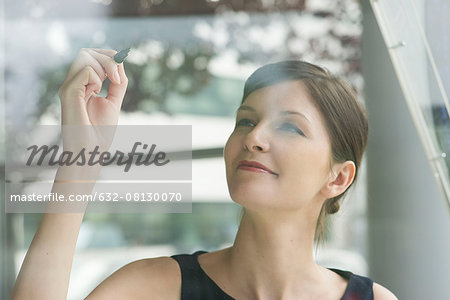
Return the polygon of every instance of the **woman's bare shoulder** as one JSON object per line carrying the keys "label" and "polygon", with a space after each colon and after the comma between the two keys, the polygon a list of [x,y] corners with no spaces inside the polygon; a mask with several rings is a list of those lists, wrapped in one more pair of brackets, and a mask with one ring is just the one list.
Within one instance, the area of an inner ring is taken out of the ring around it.
{"label": "woman's bare shoulder", "polygon": [[173,259],[169,257],[160,257],[156,258],[142,259],[128,264],[118,270],[106,279],[96,288],[92,292],[86,299],[91,300],[114,299],[180,299],[181,291],[181,272],[177,262]]}
{"label": "woman's bare shoulder", "polygon": [[398,300],[398,298],[389,290],[383,286],[379,284],[374,282],[373,285],[374,300]]}

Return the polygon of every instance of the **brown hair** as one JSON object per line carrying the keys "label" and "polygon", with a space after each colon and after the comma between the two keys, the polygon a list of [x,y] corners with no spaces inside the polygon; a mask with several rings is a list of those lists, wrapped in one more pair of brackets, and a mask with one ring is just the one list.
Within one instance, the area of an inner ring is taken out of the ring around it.
{"label": "brown hair", "polygon": [[[338,163],[353,161],[356,167],[355,183],[367,141],[368,133],[368,122],[365,110],[357,100],[356,92],[346,82],[320,67],[303,61],[283,61],[276,63],[265,65],[255,71],[247,80],[244,87],[243,102],[249,94],[258,89],[282,82],[293,80],[301,80],[306,87],[317,107],[324,117],[331,144],[332,161]],[[327,215],[336,213],[339,209],[340,205],[339,201],[347,191],[336,197],[327,199],[321,209],[316,226],[315,239],[319,242],[323,241]]]}

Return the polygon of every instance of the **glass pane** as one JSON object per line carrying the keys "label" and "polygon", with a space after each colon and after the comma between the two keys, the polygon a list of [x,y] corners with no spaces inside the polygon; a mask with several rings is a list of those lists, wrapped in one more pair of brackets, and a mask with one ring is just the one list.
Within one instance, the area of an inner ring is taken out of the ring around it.
{"label": "glass pane", "polygon": [[[80,299],[113,271],[135,259],[186,252],[200,249],[213,250],[228,246],[233,239],[239,220],[240,208],[230,201],[226,185],[224,165],[219,153],[234,125],[234,114],[241,100],[243,81],[256,67],[269,62],[287,59],[301,59],[317,63],[346,78],[361,92],[363,84],[360,69],[361,12],[358,1],[308,1],[308,5],[303,1],[188,1],[153,1],[106,1],[98,0],[63,1],[24,1],[6,0],[6,69],[6,121],[9,125],[22,124],[58,124],[60,107],[57,93],[71,62],[81,47],[122,49],[132,47],[130,55],[125,62],[125,68],[130,81],[120,119],[121,124],[193,124],[193,150],[212,150],[213,156],[202,154],[193,163],[193,214],[145,215],[87,214],[80,236],[68,299]],[[345,202],[347,213],[338,215],[330,226],[327,246],[320,260],[331,266],[350,269],[359,274],[368,274],[365,259],[365,169],[354,192]],[[28,214],[15,216],[16,263],[17,269],[34,233],[40,216]],[[91,279],[87,277],[94,270],[99,270]]]}
{"label": "glass pane", "polygon": [[[432,51],[439,53],[447,49],[447,55],[449,49],[448,26],[445,32],[439,35],[433,32],[433,28],[427,28],[424,24],[432,26],[431,18],[446,21],[447,17],[440,18],[430,14],[426,14],[427,5],[432,8],[439,8],[442,14],[448,14],[450,6],[431,1],[415,0],[400,0],[396,1],[380,0],[372,0],[371,3],[388,49],[396,72],[411,114],[437,182],[448,206],[450,209],[450,128],[448,91],[450,90],[450,81],[442,81],[442,74],[448,74],[448,69],[439,68],[438,66],[448,66],[449,60],[441,55],[438,65]],[[438,44],[429,44],[430,35],[435,37],[439,36],[439,49],[430,48]]]}

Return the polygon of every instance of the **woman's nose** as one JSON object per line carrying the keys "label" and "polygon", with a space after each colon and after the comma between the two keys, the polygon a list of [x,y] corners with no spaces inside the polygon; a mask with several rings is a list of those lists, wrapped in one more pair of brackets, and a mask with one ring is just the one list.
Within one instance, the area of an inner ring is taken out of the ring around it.
{"label": "woman's nose", "polygon": [[249,151],[252,152],[266,152],[270,149],[269,145],[268,134],[267,129],[262,126],[262,124],[259,124],[253,128],[247,135],[244,142],[244,148]]}

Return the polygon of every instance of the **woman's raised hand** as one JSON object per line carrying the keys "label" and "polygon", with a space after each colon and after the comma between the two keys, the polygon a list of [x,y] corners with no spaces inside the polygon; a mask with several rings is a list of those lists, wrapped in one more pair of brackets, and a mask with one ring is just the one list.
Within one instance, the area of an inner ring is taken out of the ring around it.
{"label": "woman's raised hand", "polygon": [[[111,144],[117,124],[122,103],[127,87],[128,80],[125,74],[123,64],[117,64],[113,58],[117,52],[113,50],[82,48],[70,68],[66,78],[59,91],[59,95],[62,108],[61,119],[63,135],[63,146],[65,150],[79,151],[83,148],[93,150],[97,145],[103,150],[107,150]],[[100,91],[107,76],[111,81],[107,97],[101,97],[97,95]]]}
{"label": "woman's raised hand", "polygon": [[[113,50],[83,48],[79,52],[71,67],[63,84],[59,90],[59,95],[62,107],[62,125],[117,125],[119,114],[128,81],[124,69],[123,64],[117,64],[113,58],[117,52]],[[101,97],[97,95],[100,91],[103,83],[107,76],[111,82],[107,97]]]}

